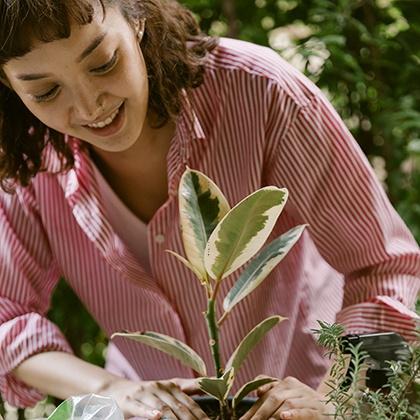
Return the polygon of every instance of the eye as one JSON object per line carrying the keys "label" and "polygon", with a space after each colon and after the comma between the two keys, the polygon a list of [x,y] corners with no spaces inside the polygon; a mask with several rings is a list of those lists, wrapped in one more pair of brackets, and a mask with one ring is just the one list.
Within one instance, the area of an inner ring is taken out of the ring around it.
{"label": "eye", "polygon": [[92,73],[101,74],[105,74],[109,72],[114,68],[117,63],[118,59],[118,51],[119,50],[115,51],[111,59],[107,63],[103,65],[90,70]]}
{"label": "eye", "polygon": [[53,99],[57,94],[59,90],[59,86],[57,85],[55,86],[47,92],[41,95],[32,95],[36,102],[45,102]]}

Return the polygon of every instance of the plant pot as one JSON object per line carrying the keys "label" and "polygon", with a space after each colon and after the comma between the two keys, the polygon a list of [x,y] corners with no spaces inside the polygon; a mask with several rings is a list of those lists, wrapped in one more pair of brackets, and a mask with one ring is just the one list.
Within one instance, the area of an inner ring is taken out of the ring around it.
{"label": "plant pot", "polygon": [[[198,396],[193,398],[203,410],[207,414],[211,420],[221,420],[220,412],[219,401],[209,396]],[[243,399],[239,405],[237,411],[237,415],[236,419],[238,419],[247,412],[256,401],[258,399],[249,397]],[[224,420],[232,420],[235,418],[229,414],[226,415]],[[229,405],[231,404],[232,398],[229,398]]]}

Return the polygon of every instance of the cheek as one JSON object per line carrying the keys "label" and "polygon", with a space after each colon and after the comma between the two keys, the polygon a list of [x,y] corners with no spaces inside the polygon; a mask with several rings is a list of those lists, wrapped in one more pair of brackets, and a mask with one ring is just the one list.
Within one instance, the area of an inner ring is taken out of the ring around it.
{"label": "cheek", "polygon": [[132,56],[127,58],[123,64],[122,69],[120,76],[120,86],[124,86],[128,91],[131,96],[134,95],[143,99],[144,101],[144,97],[148,97],[148,78],[145,63],[142,55],[137,53],[130,55]]}
{"label": "cheek", "polygon": [[66,121],[65,117],[61,111],[61,107],[57,106],[44,106],[40,107],[39,105],[31,106],[26,106],[32,114],[45,125],[57,131],[64,132],[66,127]]}

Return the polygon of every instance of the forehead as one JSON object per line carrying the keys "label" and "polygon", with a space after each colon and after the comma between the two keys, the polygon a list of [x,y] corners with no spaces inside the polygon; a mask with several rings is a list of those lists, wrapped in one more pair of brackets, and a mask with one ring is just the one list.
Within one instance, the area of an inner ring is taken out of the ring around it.
{"label": "forehead", "polygon": [[46,42],[68,37],[70,34],[70,28],[72,20],[82,25],[90,22],[96,10],[102,4],[100,0],[39,0],[35,1],[21,0],[16,0],[12,1],[0,1],[0,66],[10,59],[24,55],[31,49],[35,40]]}
{"label": "forehead", "polygon": [[41,44],[64,40],[70,37],[79,28],[92,23],[97,24],[104,20],[111,11],[119,7],[120,3],[114,0],[15,0],[11,2],[1,0],[0,5],[0,67],[12,59],[22,57]]}
{"label": "forehead", "polygon": [[53,64],[56,66],[62,63],[60,59],[64,57],[73,60],[80,56],[85,50],[97,40],[105,35],[105,40],[110,40],[115,36],[119,36],[124,30],[124,25],[128,27],[127,23],[122,15],[117,8],[108,7],[105,14],[101,11],[95,12],[90,23],[80,24],[71,21],[69,37],[46,42],[37,39],[33,39],[30,51],[19,57],[9,60],[4,66],[5,72],[14,75],[22,71],[26,71],[32,67],[37,68]]}

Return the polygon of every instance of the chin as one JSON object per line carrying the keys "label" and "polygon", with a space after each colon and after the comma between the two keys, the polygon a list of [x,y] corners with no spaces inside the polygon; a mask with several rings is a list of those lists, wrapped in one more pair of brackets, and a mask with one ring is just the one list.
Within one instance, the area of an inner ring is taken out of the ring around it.
{"label": "chin", "polygon": [[106,152],[118,153],[125,152],[132,148],[136,142],[137,141],[127,142],[113,142],[112,140],[108,143],[104,144],[104,142],[97,141],[93,142],[90,142],[93,146]]}

